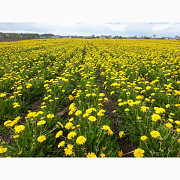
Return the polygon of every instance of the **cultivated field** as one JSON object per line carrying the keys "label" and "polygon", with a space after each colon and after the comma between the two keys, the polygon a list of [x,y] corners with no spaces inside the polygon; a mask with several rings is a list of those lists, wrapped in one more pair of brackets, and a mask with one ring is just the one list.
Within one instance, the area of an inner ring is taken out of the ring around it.
{"label": "cultivated field", "polygon": [[134,40],[124,39],[120,40],[106,39],[43,39],[39,40],[31,40],[15,42],[6,42],[0,43],[0,157],[129,157],[179,157],[180,149],[180,41],[156,40]]}

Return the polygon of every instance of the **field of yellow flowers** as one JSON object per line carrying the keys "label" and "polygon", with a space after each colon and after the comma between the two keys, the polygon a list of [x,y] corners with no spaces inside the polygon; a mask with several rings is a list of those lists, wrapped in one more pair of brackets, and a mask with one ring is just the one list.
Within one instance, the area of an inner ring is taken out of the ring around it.
{"label": "field of yellow flowers", "polygon": [[106,39],[40,39],[15,42],[6,42],[0,43],[0,157],[120,157],[179,157],[180,153],[180,41],[158,40],[136,40],[124,39],[120,40]]}

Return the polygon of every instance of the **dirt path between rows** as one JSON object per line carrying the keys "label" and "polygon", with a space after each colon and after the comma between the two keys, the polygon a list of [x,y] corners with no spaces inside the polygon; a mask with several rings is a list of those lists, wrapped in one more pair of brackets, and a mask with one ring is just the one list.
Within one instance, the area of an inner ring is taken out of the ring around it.
{"label": "dirt path between rows", "polygon": [[112,112],[115,110],[116,106],[116,104],[114,100],[110,95],[106,89],[104,89],[103,85],[103,81],[100,74],[100,71],[97,72],[98,76],[98,78],[97,76],[100,86],[101,92],[105,94],[105,95],[108,99],[109,100],[103,103],[103,104],[106,110],[107,110],[107,114],[112,120],[113,118],[113,131],[118,138],[117,141],[121,150],[123,151],[124,157],[134,157],[132,152],[135,148],[136,150],[136,146],[132,144],[132,143],[128,141],[124,138],[119,138],[119,131],[118,124],[121,124],[126,125],[126,124],[118,119],[118,115]]}

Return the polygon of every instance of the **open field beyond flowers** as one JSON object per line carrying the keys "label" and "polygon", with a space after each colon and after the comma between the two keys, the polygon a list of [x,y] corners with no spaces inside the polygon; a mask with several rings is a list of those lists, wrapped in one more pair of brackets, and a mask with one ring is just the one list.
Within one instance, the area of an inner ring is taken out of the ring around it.
{"label": "open field beyond flowers", "polygon": [[179,157],[180,153],[180,47],[180,41],[127,39],[118,40],[108,39],[40,39],[15,42],[6,42],[0,43],[0,157],[7,157],[123,157]]}

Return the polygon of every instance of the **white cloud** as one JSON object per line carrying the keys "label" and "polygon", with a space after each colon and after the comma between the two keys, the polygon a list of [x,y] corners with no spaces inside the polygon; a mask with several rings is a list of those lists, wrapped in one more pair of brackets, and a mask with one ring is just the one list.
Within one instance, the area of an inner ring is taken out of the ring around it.
{"label": "white cloud", "polygon": [[107,26],[110,30],[115,31],[125,31],[128,25],[126,24],[113,23],[109,23],[104,25]]}
{"label": "white cloud", "polygon": [[0,21],[0,31],[3,32],[19,32],[17,33],[24,32],[37,33],[41,34],[46,33],[52,33],[58,35],[93,35],[91,34],[98,35],[109,35],[116,36],[114,35],[123,36],[133,36],[137,35],[138,37],[141,36],[151,36],[155,33],[158,37],[167,36],[174,37],[175,35],[179,35],[180,37],[180,23],[173,23],[163,22],[156,23],[158,22],[144,23],[127,23],[119,22],[97,23],[81,23],[83,22],[78,23],[72,22],[74,23],[62,23],[58,22],[58,23],[53,22],[49,23],[1,23]]}
{"label": "white cloud", "polygon": [[152,28],[153,31],[158,31],[167,29],[173,26],[170,24],[164,24],[166,25],[162,24],[164,25],[159,25]]}

